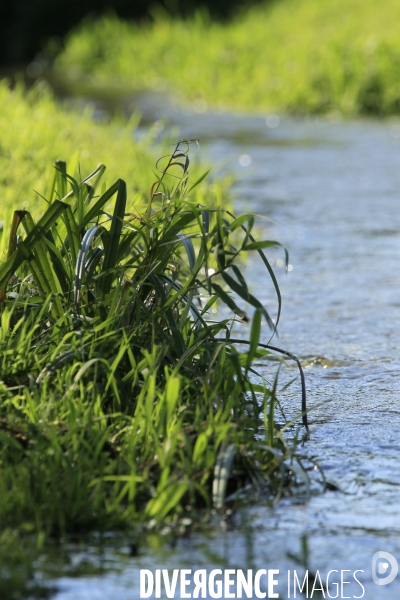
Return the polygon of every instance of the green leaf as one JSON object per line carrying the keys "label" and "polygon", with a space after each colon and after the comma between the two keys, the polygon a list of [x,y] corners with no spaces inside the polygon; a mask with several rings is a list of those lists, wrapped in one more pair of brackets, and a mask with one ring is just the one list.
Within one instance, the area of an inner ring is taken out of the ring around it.
{"label": "green leaf", "polygon": [[63,293],[66,295],[70,292],[71,272],[67,270],[65,263],[58,248],[56,246],[51,230],[49,230],[45,236],[43,241],[44,241],[47,247],[49,253],[53,268],[55,274],[58,280]]}
{"label": "green leaf", "polygon": [[248,367],[250,364],[257,351],[258,345],[260,340],[261,328],[261,311],[257,308],[254,313],[252,323],[250,334],[250,343],[249,360]]}
{"label": "green leaf", "polygon": [[23,449],[20,443],[18,443],[15,439],[8,435],[0,431],[0,442],[15,449],[16,450],[22,451]]}
{"label": "green leaf", "polygon": [[217,214],[217,244],[215,249],[216,255],[217,264],[219,269],[223,271],[226,267],[226,261],[224,247],[227,236],[224,225],[220,209],[218,209]]}
{"label": "green leaf", "polygon": [[115,275],[112,271],[116,265],[120,239],[125,214],[126,202],[126,183],[120,178],[117,183],[118,185],[117,197],[113,214],[110,231],[105,248],[104,261],[102,271],[105,275],[100,281],[99,287],[104,296],[109,292]]}
{"label": "green leaf", "polygon": [[187,195],[198,185],[207,177],[211,170],[211,168],[210,168],[202,174],[196,181],[185,193],[185,195]]}
{"label": "green leaf", "polygon": [[212,287],[220,299],[236,314],[242,318],[245,317],[245,312],[237,306],[235,302],[231,296],[222,289],[222,287],[215,283],[212,283]]}
{"label": "green leaf", "polygon": [[27,252],[32,253],[37,244],[43,239],[43,237],[55,222],[66,209],[68,205],[57,200],[49,206],[42,218],[38,222],[30,232],[24,241],[24,250],[20,250],[20,243],[17,247],[17,251],[0,267],[0,289],[7,284],[10,277],[21,265],[27,257]]}
{"label": "green leaf", "polygon": [[178,505],[182,497],[188,489],[188,483],[172,483],[148,503],[145,510],[145,515],[148,517],[152,517],[161,520],[174,508]]}
{"label": "green leaf", "polygon": [[95,181],[91,184],[95,190],[100,181],[106,169],[106,167],[104,164],[100,164],[95,170],[86,177],[83,179],[82,183],[86,183],[90,181],[93,177],[96,177]]}
{"label": "green leaf", "polygon": [[69,267],[74,270],[80,245],[80,235],[78,225],[76,221],[72,211],[71,206],[67,204],[64,212],[62,217],[64,222],[67,233],[68,240],[68,245],[71,255],[71,259],[72,263]]}
{"label": "green leaf", "polygon": [[63,293],[59,280],[55,275],[47,253],[47,247],[44,240],[49,231],[46,232],[41,240],[37,241],[34,250],[30,248],[27,243],[29,236],[35,229],[35,224],[30,213],[26,213],[23,223],[24,228],[28,235],[26,242],[20,244],[19,248],[25,255],[26,259],[30,262],[32,270],[38,285],[44,295],[53,294],[52,311],[57,318],[63,317],[64,312],[60,298],[58,295]]}
{"label": "green leaf", "polygon": [[106,203],[112,198],[112,196],[118,192],[120,188],[120,182],[123,180],[117,180],[109,189],[105,191],[92,207],[87,213],[84,218],[83,226],[85,227],[93,220],[99,217],[101,213],[101,210]]}
{"label": "green leaf", "polygon": [[[11,226],[9,241],[7,256],[8,260],[16,250],[16,239],[18,228],[23,219],[28,211],[22,210],[18,210],[14,211],[13,220]],[[0,289],[0,302],[3,302],[5,297],[6,291],[6,284]]]}
{"label": "green leaf", "polygon": [[274,329],[275,327],[267,312],[259,300],[252,295],[248,290],[248,289],[238,282],[226,272],[222,272],[221,275],[230,288],[236,293],[244,300],[252,306],[261,310],[262,313],[265,317],[271,328]]}
{"label": "green leaf", "polygon": [[178,233],[177,236],[181,241],[185,248],[188,258],[191,270],[193,270],[196,262],[195,252],[192,240],[187,236],[181,233]]}
{"label": "green leaf", "polygon": [[[282,300],[279,286],[277,281],[273,270],[268,260],[262,250],[263,249],[257,249],[258,252],[263,262],[267,269],[274,286],[278,301],[278,312],[276,320],[276,323],[274,327],[275,331],[280,319],[281,310],[282,306]],[[253,243],[257,242],[242,224],[242,228],[248,236]],[[235,219],[235,216],[229,211],[225,211],[228,215]]]}
{"label": "green leaf", "polygon": [[64,198],[67,194],[67,166],[65,161],[60,160],[56,160],[55,163],[56,174],[55,179],[55,187],[58,188],[58,193],[60,198]]}
{"label": "green leaf", "polygon": [[231,221],[230,228],[232,232],[233,232],[240,227],[242,227],[244,223],[249,222],[249,230],[251,229],[254,223],[254,218],[252,215],[248,214],[244,214],[237,218],[232,222]]}
{"label": "green leaf", "polygon": [[264,241],[250,243],[242,247],[242,250],[248,251],[252,251],[269,248],[271,247],[278,246],[282,247],[282,246],[279,242],[273,241],[264,240]]}

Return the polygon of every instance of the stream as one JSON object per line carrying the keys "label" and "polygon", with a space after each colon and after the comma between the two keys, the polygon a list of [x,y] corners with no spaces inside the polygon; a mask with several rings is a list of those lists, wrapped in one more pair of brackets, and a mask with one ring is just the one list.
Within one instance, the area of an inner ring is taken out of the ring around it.
{"label": "stream", "polygon": [[[233,190],[237,212],[251,211],[261,216],[256,223],[263,237],[280,241],[289,250],[289,271],[285,273],[283,253],[270,254],[283,296],[283,310],[275,344],[297,355],[305,366],[311,436],[304,451],[319,462],[332,489],[312,496],[309,501],[294,497],[282,499],[275,507],[261,501],[238,512],[231,520],[218,521],[206,532],[192,534],[164,547],[155,542],[131,558],[128,545],[113,539],[101,549],[70,544],[69,555],[71,563],[86,562],[101,572],[77,577],[66,574],[51,581],[57,590],[52,600],[129,600],[139,598],[139,569],[279,569],[278,597],[288,599],[287,570],[302,572],[302,536],[307,535],[309,570],[325,578],[329,571],[336,570],[334,581],[346,580],[338,597],[363,597],[369,600],[386,600],[400,598],[400,576],[388,585],[376,585],[372,579],[372,557],[378,551],[390,552],[400,562],[400,468],[399,464],[400,388],[400,326],[400,120],[336,122],[321,117],[305,118],[279,117],[275,115],[245,116],[180,110],[156,97],[141,96],[135,106],[144,114],[144,124],[164,118],[177,125],[183,137],[200,138],[203,154],[239,175]],[[262,262],[253,258],[245,270],[256,296],[274,313],[276,305],[273,290]],[[288,419],[299,413],[300,395],[297,380],[282,396],[282,406]],[[283,367],[283,378],[297,376],[294,366]],[[365,592],[352,576],[355,570]],[[269,339],[269,329],[264,328],[264,343]],[[271,375],[271,365],[265,365],[266,374]],[[330,588],[330,597],[335,597],[335,587]],[[315,591],[314,598],[325,597]]]}

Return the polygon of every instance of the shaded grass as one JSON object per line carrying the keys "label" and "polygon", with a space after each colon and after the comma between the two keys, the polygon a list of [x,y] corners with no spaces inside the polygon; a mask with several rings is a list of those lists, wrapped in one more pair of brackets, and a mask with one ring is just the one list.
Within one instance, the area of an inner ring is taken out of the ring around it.
{"label": "shaded grass", "polygon": [[397,28],[400,17],[400,4],[394,0],[387,0],[384,11],[379,0],[339,0],[333,3],[326,0],[281,0],[265,6],[255,6],[227,24],[213,22],[203,13],[185,21],[171,19],[161,14],[153,25],[140,26],[119,21],[115,17],[104,18],[93,24],[85,24],[68,38],[65,51],[58,59],[56,66],[76,75],[82,74],[93,76],[96,82],[108,85],[122,80],[133,87],[168,91],[194,103],[196,109],[204,110],[206,101],[211,106],[250,110],[276,110],[323,113],[336,111],[346,115],[363,114],[400,114],[400,45]]}

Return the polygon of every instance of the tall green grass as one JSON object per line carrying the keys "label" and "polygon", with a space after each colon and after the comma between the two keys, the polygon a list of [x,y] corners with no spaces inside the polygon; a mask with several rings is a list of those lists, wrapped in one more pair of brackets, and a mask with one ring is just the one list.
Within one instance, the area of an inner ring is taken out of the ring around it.
{"label": "tall green grass", "polygon": [[[157,180],[151,167],[150,139],[139,144],[122,124],[93,124],[88,115],[79,116],[57,107],[46,93],[36,89],[26,98],[20,89],[12,92],[2,87],[4,150],[8,159],[8,177],[3,182],[5,219],[0,240],[3,257],[0,267],[0,526],[63,536],[68,532],[131,526],[144,521],[155,524],[168,520],[174,524],[200,507],[223,507],[227,495],[250,482],[276,497],[295,484],[296,444],[286,441],[275,419],[276,385],[254,382],[254,362],[275,351],[260,344],[261,320],[275,328],[267,309],[251,294],[240,269],[240,256],[257,251],[281,305],[278,285],[263,251],[278,243],[268,240],[257,242],[251,234],[255,219],[251,214],[237,218],[214,202],[205,185],[205,174],[189,175],[189,141],[183,141],[156,165]],[[85,139],[85,147],[100,152],[97,144],[104,143],[104,153],[115,166],[118,161],[130,180],[109,178],[102,164],[83,177],[77,155],[72,158],[72,172],[62,160],[55,161],[52,180],[42,165],[42,155],[69,148],[70,140]],[[249,308],[253,313],[249,341],[230,338],[234,319],[245,319]],[[225,303],[232,316],[215,318],[212,308]],[[26,189],[36,175],[41,196]],[[5,126],[12,116],[19,136]]]}
{"label": "tall green grass", "polygon": [[[250,292],[242,272],[242,257],[254,252],[266,267],[266,276],[280,303],[279,288],[264,252],[278,243],[268,240],[257,242],[252,235],[254,216],[233,217],[222,182],[207,183],[207,171],[195,165],[189,175],[189,148],[196,144],[185,140],[173,148],[157,145],[158,152],[168,154],[156,163],[154,138],[158,128],[137,142],[132,135],[136,121],[93,122],[91,109],[78,113],[56,105],[47,89],[39,85],[28,93],[18,87],[11,92],[5,84],[0,86],[0,183],[2,192],[0,250],[0,597],[9,598],[30,596],[35,551],[25,534],[35,534],[40,544],[46,537],[120,528],[130,531],[145,523],[152,528],[166,522],[179,531],[187,523],[244,495],[247,500],[256,494],[276,500],[308,478],[297,448],[299,429],[277,422],[277,378],[271,385],[256,375],[255,364],[283,351],[260,343],[262,321],[275,330],[268,311]],[[249,339],[232,338],[234,323],[251,318]],[[111,169],[96,164],[101,156],[110,162]],[[299,413],[306,409],[304,388]],[[59,157],[72,156],[68,164]],[[228,312],[216,312],[224,304]],[[47,595],[38,585],[37,594]]]}
{"label": "tall green grass", "polygon": [[151,25],[136,25],[119,21],[113,17],[86,24],[68,37],[64,53],[58,58],[57,67],[75,75],[92,76],[96,82],[106,85],[123,81],[135,87],[169,91],[195,103],[193,107],[203,110],[206,105],[251,110],[274,110],[317,113],[338,112],[345,114],[398,114],[400,110],[400,43],[398,33],[400,5],[396,0],[388,0],[384,5],[378,0],[278,0],[265,6],[255,6],[227,24],[211,22],[204,13],[186,21],[174,20],[162,15]]}

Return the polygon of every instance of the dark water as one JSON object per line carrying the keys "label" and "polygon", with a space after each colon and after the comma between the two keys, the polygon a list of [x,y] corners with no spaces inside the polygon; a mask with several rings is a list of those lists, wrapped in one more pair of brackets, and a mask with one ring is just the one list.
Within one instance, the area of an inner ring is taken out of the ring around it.
{"label": "dark water", "polygon": [[[260,503],[235,516],[232,523],[216,523],[208,534],[195,534],[171,547],[149,550],[136,558],[129,558],[127,549],[110,545],[99,558],[95,550],[71,548],[71,555],[76,562],[86,559],[106,566],[106,574],[58,579],[55,600],[134,599],[139,597],[139,568],[188,568],[279,569],[280,598],[287,598],[287,569],[303,570],[289,554],[301,554],[301,535],[308,535],[309,568],[325,577],[328,570],[346,570],[343,597],[360,597],[363,591],[351,575],[356,569],[368,600],[400,598],[400,575],[392,584],[379,586],[372,582],[371,563],[375,551],[391,552],[400,562],[400,383],[400,269],[400,121],[333,122],[322,119],[293,119],[270,116],[245,117],[161,109],[156,99],[143,97],[140,107],[149,121],[166,117],[179,126],[182,136],[200,138],[209,157],[234,169],[240,177],[235,189],[237,211],[250,210],[261,215],[258,224],[263,236],[283,242],[290,252],[290,272],[285,273],[282,254],[270,254],[284,297],[278,344],[299,356],[305,365],[312,434],[303,451],[319,460],[328,480],[340,489],[315,495],[307,503],[286,499],[273,508]],[[255,260],[247,266],[247,274],[257,296],[274,312],[274,294],[262,265]],[[294,384],[281,398],[287,416],[295,416],[299,408],[299,391]],[[288,366],[282,378],[295,376],[295,370]],[[268,375],[272,367],[265,366]]]}

